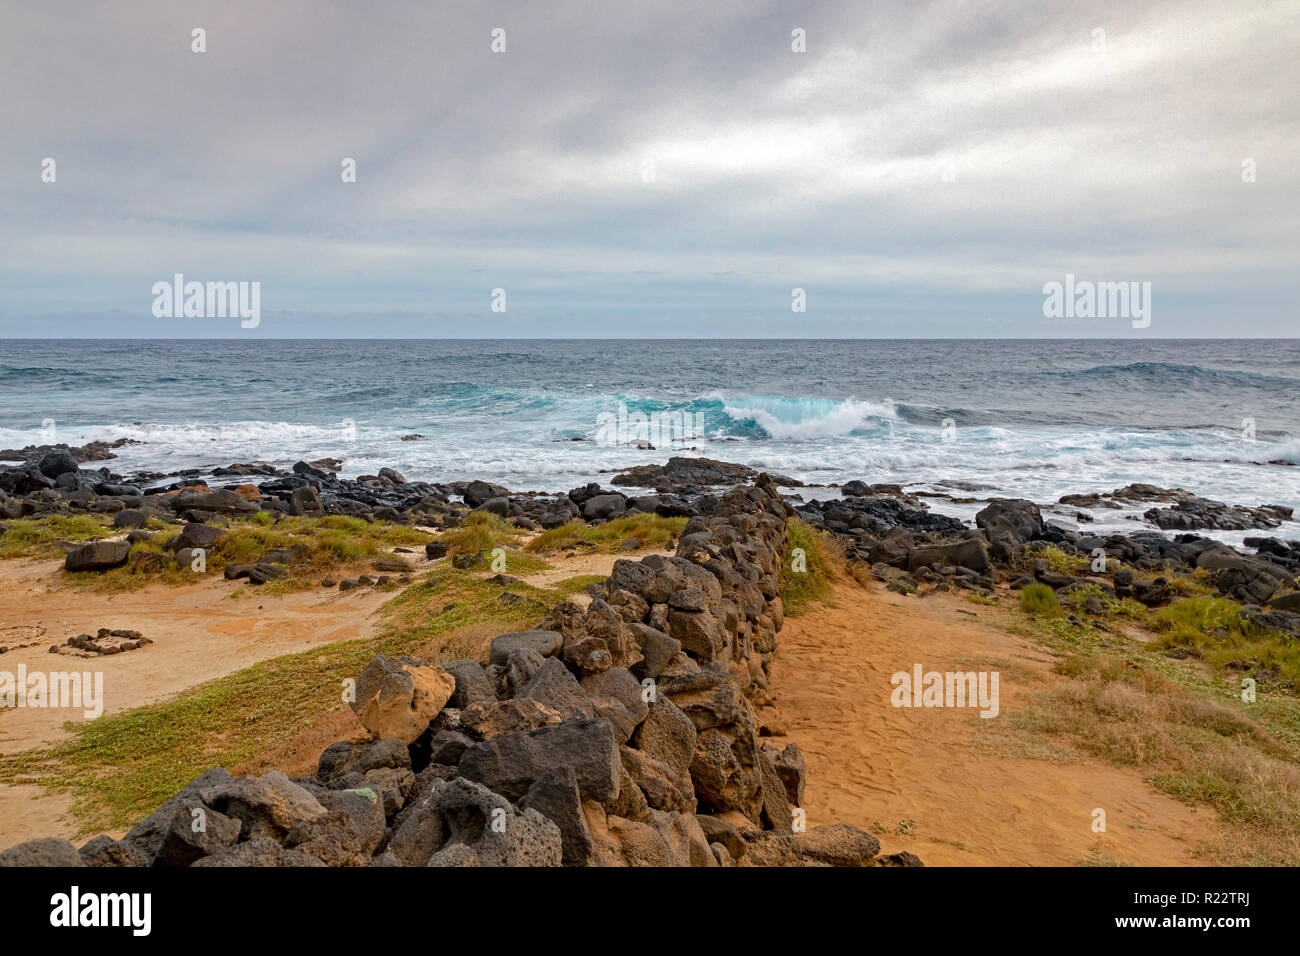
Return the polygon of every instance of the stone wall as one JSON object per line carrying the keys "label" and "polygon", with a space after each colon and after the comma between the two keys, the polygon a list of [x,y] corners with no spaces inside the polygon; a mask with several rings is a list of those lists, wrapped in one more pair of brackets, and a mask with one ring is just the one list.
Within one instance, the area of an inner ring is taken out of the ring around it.
{"label": "stone wall", "polygon": [[[78,854],[89,865],[408,865],[875,865],[880,843],[861,830],[839,823],[802,832],[804,762],[796,744],[778,750],[760,740],[753,704],[764,700],[783,616],[779,584],[790,512],[768,475],[726,493],[709,515],[690,518],[674,555],[621,561],[587,608],[570,601],[551,610],[536,629],[494,637],[487,661],[462,660],[439,666],[412,658],[374,657],[359,677],[354,709],[372,738],[363,742],[341,741],[324,750],[315,778],[291,780],[279,772],[235,779],[219,768],[194,781],[120,841],[96,837]],[[65,840],[23,844],[0,855],[0,863],[66,862],[79,856]]]}

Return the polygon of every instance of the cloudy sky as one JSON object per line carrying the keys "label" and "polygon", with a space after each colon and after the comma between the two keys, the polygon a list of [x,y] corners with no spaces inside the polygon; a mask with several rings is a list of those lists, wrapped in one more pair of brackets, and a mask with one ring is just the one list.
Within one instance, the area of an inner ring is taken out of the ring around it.
{"label": "cloudy sky", "polygon": [[[0,336],[563,337],[1300,336],[1300,55],[1300,2],[1276,2],[801,2],[797,0],[517,2],[77,2],[4,4],[0,22]],[[1085,280],[1151,282],[1152,324],[1139,331],[1124,319],[1047,319],[1042,286],[1069,273]],[[154,318],[152,284],[178,273],[193,281],[260,281],[262,318],[255,330],[223,318]],[[793,288],[806,290],[807,312],[791,312]],[[356,183],[342,183],[343,159],[356,160]],[[194,28],[206,30],[206,53],[192,52]],[[493,289],[506,290],[506,312],[492,312]],[[42,182],[44,159],[55,160],[55,182]],[[505,52],[492,51],[494,29],[504,30]]]}

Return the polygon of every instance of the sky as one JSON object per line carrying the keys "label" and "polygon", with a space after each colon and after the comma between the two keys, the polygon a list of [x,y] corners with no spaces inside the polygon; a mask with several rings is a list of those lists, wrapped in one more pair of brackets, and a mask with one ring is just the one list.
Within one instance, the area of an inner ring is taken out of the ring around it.
{"label": "sky", "polygon": [[[1288,337],[1300,335],[1300,2],[984,2],[747,0],[598,2],[190,2],[174,0],[11,2],[0,9],[0,337],[628,337]],[[1044,315],[1046,283],[1150,282],[1149,319]],[[154,284],[186,281],[260,283],[257,326],[226,315],[160,316]],[[355,182],[344,182],[345,160],[355,161]]]}

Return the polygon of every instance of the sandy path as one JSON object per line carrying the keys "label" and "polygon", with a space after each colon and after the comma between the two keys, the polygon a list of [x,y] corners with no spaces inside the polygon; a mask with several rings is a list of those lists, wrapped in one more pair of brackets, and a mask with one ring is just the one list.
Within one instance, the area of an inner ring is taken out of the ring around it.
{"label": "sandy path", "polygon": [[[18,627],[44,628],[39,644],[0,654],[0,670],[17,675],[19,663],[31,671],[102,671],[105,715],[164,699],[191,686],[232,673],[257,662],[332,641],[368,636],[372,631],[372,615],[393,593],[361,588],[345,592],[324,588],[266,598],[244,582],[229,582],[217,575],[195,585],[176,588],[156,584],[131,593],[102,594],[61,586],[62,562],[13,560],[0,561],[0,634],[13,634]],[[66,818],[72,798],[29,786],[0,786],[0,848],[39,835],[73,836],[76,826]],[[64,723],[86,720],[83,710],[20,707],[0,710],[0,754],[14,753],[65,738]],[[101,627],[136,629],[156,643],[124,654],[89,659],[48,653],[49,646],[80,633],[92,633]],[[239,600],[230,596],[242,588]]]}
{"label": "sandy path", "polygon": [[[16,675],[20,663],[32,671],[103,671],[105,715],[160,700],[195,684],[229,674],[256,662],[333,641],[370,635],[372,613],[393,594],[361,587],[345,593],[323,588],[266,598],[245,582],[230,582],[215,574],[195,585],[174,588],[158,584],[130,593],[102,594],[61,586],[61,561],[0,561],[0,628],[37,624],[46,630],[40,644],[0,654],[0,669]],[[63,723],[85,720],[82,710],[20,707],[0,710],[0,754],[9,754],[64,737]],[[100,627],[135,629],[156,643],[124,654],[89,659],[48,653],[49,646],[80,633],[93,633]],[[238,600],[230,596],[243,588]]]}
{"label": "sandy path", "polygon": [[[1065,761],[1006,755],[1006,749],[981,745],[981,735],[997,736],[1001,717],[980,720],[971,709],[896,708],[891,705],[891,675],[919,664],[936,671],[1000,670],[1000,713],[1012,712],[1026,695],[1063,679],[1050,672],[1051,658],[1044,650],[978,619],[1007,613],[998,608],[977,606],[954,594],[907,599],[873,583],[865,587],[846,579],[837,586],[833,606],[787,620],[773,667],[773,691],[788,737],[802,748],[809,768],[804,804],[810,825],[841,821],[867,828],[879,822],[884,853],[910,849],[929,865],[1073,865],[1093,852],[1138,865],[1205,865],[1190,853],[1214,825],[1213,813],[1189,808],[1143,783],[1141,772],[1079,757]],[[1107,833],[1092,832],[1093,808],[1105,809]]]}

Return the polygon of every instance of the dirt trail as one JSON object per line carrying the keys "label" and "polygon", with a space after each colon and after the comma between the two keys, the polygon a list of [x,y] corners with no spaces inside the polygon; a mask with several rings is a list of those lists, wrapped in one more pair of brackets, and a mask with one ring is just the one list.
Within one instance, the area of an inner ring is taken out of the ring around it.
{"label": "dirt trail", "polygon": [[[38,638],[37,643],[0,654],[0,671],[16,674],[21,663],[29,672],[71,671],[103,673],[103,713],[108,715],[167,698],[191,686],[235,672],[257,662],[333,641],[367,636],[373,632],[372,615],[393,593],[363,588],[345,592],[321,588],[274,597],[261,596],[254,587],[214,575],[198,584],[179,587],[155,584],[133,592],[106,594],[61,585],[62,561],[0,561],[0,636],[21,634],[24,642]],[[44,794],[37,788],[0,785],[0,848],[35,835],[71,834],[73,827],[60,820],[71,800],[57,794]],[[84,722],[85,710],[19,707],[0,709],[0,754],[11,754],[66,738],[65,722]],[[89,658],[49,654],[49,646],[81,633],[93,633],[100,627],[135,629],[153,640],[154,644],[117,655]]]}
{"label": "dirt trail", "polygon": [[[103,671],[105,715],[116,713],[167,697],[190,686],[228,674],[259,661],[338,640],[370,635],[372,613],[393,594],[364,587],[347,592],[318,588],[273,598],[260,595],[255,587],[213,575],[199,583],[176,588],[156,583],[134,592],[103,594],[61,585],[61,562],[13,560],[0,562],[0,629],[44,628],[39,643],[0,655],[0,669],[15,674],[20,663],[33,671]],[[64,722],[85,720],[82,710],[19,707],[0,711],[0,754],[8,754],[65,737]],[[116,655],[90,658],[49,654],[49,646],[102,627],[134,629],[155,642],[150,646]]]}
{"label": "dirt trail", "polygon": [[[1212,812],[1195,810],[1149,787],[1138,770],[1121,768],[1079,755],[1063,760],[1011,756],[995,743],[1003,720],[1034,692],[1066,679],[1053,674],[1048,652],[985,621],[1008,612],[970,603],[963,596],[938,594],[918,600],[845,579],[837,585],[831,606],[786,621],[774,662],[772,689],[788,736],[773,742],[797,741],[807,760],[808,782],[804,801],[809,826],[840,821],[878,830],[885,852],[912,850],[928,865],[1073,865],[1095,854],[1140,865],[1205,865],[1191,853],[1215,825]],[[895,708],[891,703],[891,675],[920,663],[926,671],[1000,670],[1000,716],[982,720],[973,709]],[[1094,807],[1106,810],[1106,833],[1092,832]]]}

